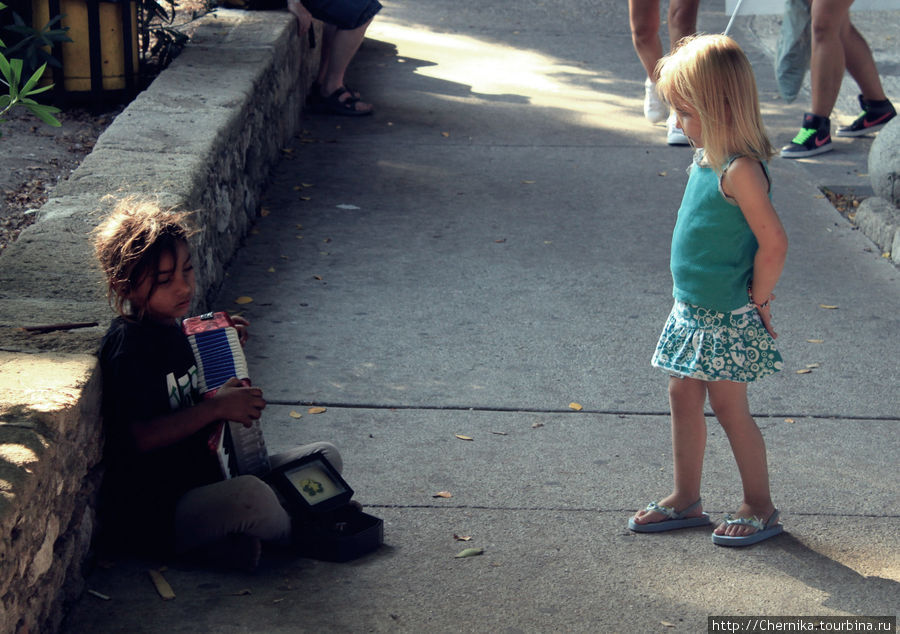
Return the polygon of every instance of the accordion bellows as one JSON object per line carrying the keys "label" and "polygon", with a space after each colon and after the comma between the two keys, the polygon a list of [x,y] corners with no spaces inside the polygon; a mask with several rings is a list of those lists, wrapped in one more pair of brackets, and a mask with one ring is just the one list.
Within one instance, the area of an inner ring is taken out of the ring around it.
{"label": "accordion bellows", "polygon": [[[185,319],[182,324],[182,328],[190,343],[198,370],[199,391],[206,398],[212,397],[219,388],[232,377],[236,377],[246,385],[250,385],[248,367],[239,339],[239,335],[227,313],[215,312]],[[259,420],[250,427],[231,421],[221,425],[211,441],[211,448],[217,452],[225,477],[250,474],[260,476],[265,475],[270,469],[268,455]]]}

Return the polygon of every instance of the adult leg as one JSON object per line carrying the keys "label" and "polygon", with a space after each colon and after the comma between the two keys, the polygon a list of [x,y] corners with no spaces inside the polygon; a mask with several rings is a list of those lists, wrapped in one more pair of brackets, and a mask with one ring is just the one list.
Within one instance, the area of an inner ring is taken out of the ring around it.
{"label": "adult leg", "polygon": [[[672,377],[669,381],[669,397],[671,412],[672,440],[674,464],[674,491],[658,504],[671,507],[680,512],[695,502],[700,498],[700,486],[706,442],[706,425],[704,411],[707,386],[706,382],[689,378],[680,379]],[[634,517],[635,524],[645,524],[662,521],[666,517],[655,511],[640,510]],[[698,506],[689,516],[699,516],[702,512],[702,507]]]}
{"label": "adult leg", "polygon": [[[725,381],[718,381],[709,383],[709,394],[711,407],[726,433],[737,463],[743,490],[743,503],[735,514],[736,518],[760,517],[765,522],[775,509],[771,498],[765,444],[762,434],[750,413],[747,397],[747,384]],[[732,536],[742,536],[754,532],[754,528],[744,525],[736,525],[726,526],[722,524],[714,530],[716,534]]]}
{"label": "adult leg", "polygon": [[812,92],[811,113],[828,119],[834,107],[840,88],[846,64],[846,60],[842,34],[849,25],[849,8],[854,0],[812,0],[811,11],[812,46],[810,62],[810,77]]}
{"label": "adult leg", "polygon": [[655,68],[658,61],[663,55],[662,45],[659,35],[660,19],[659,0],[629,0],[629,17],[633,44],[636,54],[644,67],[648,78],[655,83],[657,79]]}
{"label": "adult leg", "polygon": [[848,20],[841,32],[841,40],[844,50],[846,69],[859,86],[861,94],[866,101],[881,101],[886,99],[874,59],[870,48],[866,41],[859,32],[848,19]]}
{"label": "adult leg", "polygon": [[674,47],[679,40],[695,33],[699,6],[699,0],[670,0],[668,12],[668,27],[670,42],[670,49]]}
{"label": "adult leg", "polygon": [[[338,29],[331,27],[332,31],[323,44],[323,55],[318,78],[322,96],[327,97],[344,87],[344,76],[349,65],[364,39],[367,28],[371,24],[371,19],[361,26],[351,30]],[[367,112],[372,110],[372,105],[358,100],[354,105],[354,109],[360,112]],[[355,98],[350,92],[345,90],[338,98],[340,102]]]}

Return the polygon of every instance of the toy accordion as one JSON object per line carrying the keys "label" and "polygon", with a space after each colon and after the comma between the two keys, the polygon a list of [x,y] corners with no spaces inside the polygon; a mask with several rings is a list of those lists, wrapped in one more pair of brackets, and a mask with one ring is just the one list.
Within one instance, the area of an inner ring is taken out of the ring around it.
{"label": "toy accordion", "polygon": [[[224,311],[187,318],[182,322],[182,328],[191,345],[198,369],[199,389],[204,398],[211,398],[221,386],[231,378],[236,377],[246,385],[250,385],[246,361],[234,323]],[[255,420],[251,427],[232,421],[223,421],[209,439],[210,449],[217,454],[225,478],[248,474],[262,476],[269,472],[270,464],[259,420]]]}

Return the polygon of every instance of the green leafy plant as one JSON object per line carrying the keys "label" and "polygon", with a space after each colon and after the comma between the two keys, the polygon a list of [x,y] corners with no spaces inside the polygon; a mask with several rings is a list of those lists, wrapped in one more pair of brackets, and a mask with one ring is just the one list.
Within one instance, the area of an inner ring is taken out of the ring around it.
{"label": "green leafy plant", "polygon": [[[28,76],[23,73],[24,63],[21,58],[8,58],[0,52],[0,84],[6,85],[6,94],[0,94],[0,122],[5,121],[2,117],[14,107],[20,106],[25,108],[42,121],[57,128],[62,124],[53,115],[61,111],[58,108],[41,104],[34,100],[33,96],[51,89],[53,84],[39,87],[37,85],[47,66],[46,62],[42,64],[22,83],[23,77]],[[0,10],[5,9],[6,5],[0,3]],[[6,47],[1,40],[0,47]]]}
{"label": "green leafy plant", "polygon": [[58,43],[73,41],[67,35],[68,27],[53,28],[60,25],[63,15],[54,16],[42,29],[37,29],[27,24],[18,13],[12,12],[13,24],[4,27],[4,31],[13,34],[16,43],[1,51],[7,58],[17,57],[23,60],[23,73],[29,76],[42,65],[46,64],[53,67],[62,68],[61,63],[48,52]]}
{"label": "green leafy plant", "polygon": [[144,61],[152,64],[159,70],[164,69],[181,51],[190,39],[181,29],[198,19],[208,14],[214,14],[215,10],[214,0],[204,0],[200,10],[192,10],[189,18],[180,24],[175,24],[177,1],[173,0],[137,0],[142,13],[141,26],[142,33],[141,42],[141,56]]}

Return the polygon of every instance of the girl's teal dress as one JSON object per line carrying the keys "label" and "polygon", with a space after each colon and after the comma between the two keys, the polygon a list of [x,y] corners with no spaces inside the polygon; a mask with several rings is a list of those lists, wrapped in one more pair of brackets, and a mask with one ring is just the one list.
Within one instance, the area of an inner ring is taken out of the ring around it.
{"label": "girl's teal dress", "polygon": [[726,380],[738,382],[750,382],[781,370],[784,364],[773,339],[766,330],[754,305],[750,302],[748,290],[753,270],[753,262],[758,244],[739,207],[721,191],[721,178],[737,157],[731,158],[720,175],[702,161],[702,150],[697,150],[673,233],[670,261],[675,303],[661,334],[651,364],[677,377],[688,377],[707,381]]}

